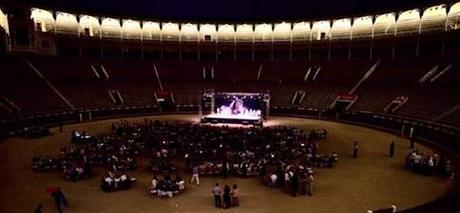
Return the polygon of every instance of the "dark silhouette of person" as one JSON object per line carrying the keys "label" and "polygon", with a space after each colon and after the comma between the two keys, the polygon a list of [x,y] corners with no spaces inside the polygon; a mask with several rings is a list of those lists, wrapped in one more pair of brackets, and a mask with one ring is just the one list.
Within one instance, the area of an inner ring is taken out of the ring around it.
{"label": "dark silhouette of person", "polygon": [[389,149],[389,154],[391,158],[393,158],[395,153],[395,143],[393,140],[390,144]]}
{"label": "dark silhouette of person", "polygon": [[225,179],[227,179],[229,175],[229,165],[227,161],[225,161],[222,166],[222,174]]}
{"label": "dark silhouette of person", "polygon": [[358,156],[359,149],[359,145],[357,141],[354,141],[353,146],[353,158],[357,158]]}
{"label": "dark silhouette of person", "polygon": [[60,213],[62,213],[62,209],[61,206],[68,207],[68,204],[63,192],[62,191],[60,188],[56,188],[56,190],[50,195],[53,197],[56,207],[57,211]]}
{"label": "dark silhouette of person", "polygon": [[295,197],[299,188],[299,177],[297,172],[294,172],[294,173],[290,179],[291,185],[290,183],[290,187],[291,195]]}
{"label": "dark silhouette of person", "polygon": [[224,190],[223,198],[224,204],[224,208],[230,208],[232,206],[231,201],[231,190],[229,186],[227,185],[225,185]]}

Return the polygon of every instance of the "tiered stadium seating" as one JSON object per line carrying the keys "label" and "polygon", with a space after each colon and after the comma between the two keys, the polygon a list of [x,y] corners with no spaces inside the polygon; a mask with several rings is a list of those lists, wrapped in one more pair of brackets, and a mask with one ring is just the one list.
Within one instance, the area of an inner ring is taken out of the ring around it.
{"label": "tiered stadium seating", "polygon": [[90,107],[107,106],[114,105],[108,94],[108,83],[101,79],[97,79],[91,68],[91,63],[85,60],[79,60],[63,58],[43,57],[38,58],[32,58],[28,60],[54,85],[75,107]]}
{"label": "tiered stadium seating", "polygon": [[[32,63],[76,108],[82,108],[106,106],[115,106],[108,94],[108,90],[120,91],[126,106],[152,104],[157,103],[153,95],[160,90],[160,81],[164,91],[172,91],[177,105],[198,105],[201,91],[208,89],[229,92],[263,92],[270,91],[272,99],[270,104],[278,106],[290,106],[295,91],[302,90],[308,94],[299,106],[308,108],[327,109],[339,94],[347,94],[371,67],[378,60],[356,59],[351,60],[339,59],[322,62],[291,61],[269,62],[198,62],[176,61],[121,60],[117,61],[108,59],[98,61],[73,58],[51,57],[32,57],[27,59],[12,58],[0,62],[5,71],[0,73],[3,95],[21,108],[21,113],[30,113],[69,109],[65,102],[37,76],[27,64],[26,59]],[[350,110],[366,111],[383,113],[384,108],[396,97],[402,95],[408,96],[408,101],[399,108],[395,113],[399,115],[456,125],[460,124],[460,110],[453,108],[460,103],[458,82],[460,78],[459,68],[455,60],[423,59],[384,59],[370,77],[353,93],[359,97]],[[420,84],[419,79],[438,64],[442,67],[452,64],[452,68],[431,83]],[[108,80],[96,78],[90,65],[102,64],[109,76]],[[203,80],[203,67],[214,67],[214,79]],[[319,66],[320,70],[314,81],[312,80]],[[305,79],[306,72],[311,68],[310,75]],[[158,78],[154,68],[154,63],[158,72]],[[9,112],[1,112],[2,117]]]}
{"label": "tiered stadium seating", "polygon": [[23,58],[15,58],[11,57],[0,60],[0,67],[2,67],[2,71],[0,73],[0,87],[3,94],[6,97],[19,107],[25,113],[45,112],[59,110],[65,110],[69,108],[52,89],[47,86],[45,82],[40,79],[27,64]]}
{"label": "tiered stadium seating", "polygon": [[321,70],[314,81],[309,81],[306,92],[307,92],[306,100],[303,102],[307,107],[318,108],[327,108],[335,99],[338,94],[347,94],[369,69],[373,65],[371,61],[365,60],[354,60],[350,61],[344,60],[339,60],[321,64]]}
{"label": "tiered stadium seating", "polygon": [[106,71],[109,75],[109,80],[107,83],[109,88],[118,90],[121,94],[124,100],[124,105],[130,105],[151,104],[155,103],[154,92],[159,89],[158,83],[152,62],[146,61],[131,61],[127,60],[121,61],[109,60],[99,61],[105,67]]}

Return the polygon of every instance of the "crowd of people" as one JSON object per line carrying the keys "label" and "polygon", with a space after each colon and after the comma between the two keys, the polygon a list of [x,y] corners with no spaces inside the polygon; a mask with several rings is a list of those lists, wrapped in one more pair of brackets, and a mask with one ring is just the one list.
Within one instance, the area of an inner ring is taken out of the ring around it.
{"label": "crowd of people", "polygon": [[189,171],[197,167],[200,175],[221,175],[225,177],[232,175],[237,176],[256,176],[265,174],[268,166],[301,158],[309,159],[318,166],[331,166],[330,156],[318,156],[316,152],[318,140],[326,137],[327,133],[325,130],[303,130],[296,128],[287,127],[241,128],[215,127],[208,125],[175,122],[171,123],[156,121],[148,121],[132,124],[122,121],[112,125],[113,131],[118,134],[135,133],[140,136],[151,150],[151,168],[154,173],[173,173],[177,168],[173,161],[174,157],[184,158]]}
{"label": "crowd of people", "polygon": [[429,176],[438,176],[442,177],[453,178],[454,174],[452,167],[451,161],[441,155],[436,154],[428,155],[421,152],[415,149],[409,152],[406,156],[405,161],[405,168],[411,171],[421,174]]}
{"label": "crowd of people", "polygon": [[298,194],[311,196],[313,195],[314,173],[312,168],[306,168],[299,164],[298,166],[290,165],[284,167],[282,165],[276,169],[269,173],[263,178],[262,182],[270,187],[275,187],[282,188],[285,193],[288,193],[293,196],[297,196]]}
{"label": "crowd of people", "polygon": [[[104,166],[108,171],[101,177],[100,188],[106,192],[128,189],[136,179],[128,176],[125,172],[136,168],[139,156],[150,158],[149,166],[153,174],[148,192],[153,196],[164,197],[171,197],[185,190],[185,181],[179,174],[177,160],[182,160],[185,164],[185,169],[191,173],[190,183],[200,185],[200,175],[211,175],[226,178],[230,176],[247,177],[260,177],[263,183],[269,187],[281,188],[284,192],[293,196],[302,195],[313,195],[315,182],[314,168],[332,168],[339,159],[339,155],[335,152],[326,154],[318,152],[321,139],[327,138],[327,130],[304,130],[287,126],[265,127],[243,127],[231,128],[227,126],[218,127],[209,125],[175,122],[147,121],[136,123],[131,123],[123,121],[112,123],[112,134],[94,137],[85,132],[80,133],[73,130],[71,137],[72,147],[62,147],[58,156],[37,156],[33,158],[34,169],[38,171],[61,171],[67,179],[75,181],[91,176],[93,166]],[[429,156],[414,150],[406,158],[406,168],[413,171],[428,175],[436,175],[449,177],[453,175],[450,161],[436,154]],[[221,188],[218,182],[212,190],[216,208],[228,208],[239,205],[239,187],[235,184],[231,187],[227,185]],[[358,142],[354,142],[352,156],[357,159],[360,148]],[[390,158],[394,155],[394,141],[390,145]]]}
{"label": "crowd of people", "polygon": [[166,174],[166,176],[165,174],[161,180],[157,175],[153,175],[151,182],[151,189],[150,187],[149,192],[151,195],[155,195],[159,197],[173,197],[174,194],[177,194],[182,191],[185,190],[185,182],[179,174],[177,174],[174,180],[172,179],[170,175]]}
{"label": "crowd of people", "polygon": [[[66,179],[74,182],[93,175],[92,168],[95,166],[105,166],[111,173],[118,174],[118,172],[132,170],[137,167],[137,158],[139,151],[143,149],[143,142],[136,140],[136,135],[132,135],[125,137],[118,136],[113,134],[105,136],[94,137],[85,132],[81,133],[74,131],[71,134],[71,141],[74,145],[70,147],[61,147],[58,155],[54,156],[49,155],[41,156],[34,156],[32,160],[34,169],[39,172],[54,171],[60,171]],[[108,179],[106,176],[102,179]]]}
{"label": "crowd of people", "polygon": [[[311,194],[311,187],[313,179],[312,167],[332,167],[338,159],[338,153],[324,154],[318,154],[318,142],[327,137],[327,132],[323,130],[303,130],[296,128],[283,126],[259,128],[255,127],[239,128],[219,127],[189,123],[150,121],[146,120],[142,123],[130,123],[123,121],[112,124],[112,130],[117,135],[136,135],[142,140],[150,153],[151,158],[150,165],[151,169],[154,174],[150,193],[162,196],[171,196],[178,191],[178,181],[170,179],[170,175],[178,172],[173,159],[181,158],[185,159],[185,168],[191,172],[190,183],[200,185],[199,176],[204,175],[220,176],[226,178],[230,176],[248,177],[252,176],[269,177],[273,174],[280,177],[281,183],[271,184],[266,185],[283,187],[288,185],[294,188],[292,194]],[[292,180],[287,182],[284,173],[290,174]],[[163,175],[163,179],[157,179]],[[306,184],[309,180],[311,184]]]}
{"label": "crowd of people", "polygon": [[40,172],[57,171],[61,172],[63,177],[73,182],[92,176],[92,165],[87,156],[84,149],[80,149],[72,148],[68,149],[65,147],[61,148],[59,156],[52,156],[48,155],[42,156],[34,156],[32,160],[34,169]]}
{"label": "crowd of people", "polygon": [[130,188],[132,182],[136,181],[136,179],[135,178],[131,178],[126,174],[122,172],[109,171],[104,174],[104,176],[102,176],[101,181],[100,187],[102,191],[107,192],[111,192],[119,190],[125,190]]}

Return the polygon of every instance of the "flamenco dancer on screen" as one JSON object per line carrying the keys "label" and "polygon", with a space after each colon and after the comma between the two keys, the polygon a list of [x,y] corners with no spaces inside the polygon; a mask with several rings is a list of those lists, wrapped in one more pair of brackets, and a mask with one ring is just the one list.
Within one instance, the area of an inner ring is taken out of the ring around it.
{"label": "flamenco dancer on screen", "polygon": [[243,113],[248,110],[244,107],[244,104],[242,100],[237,97],[235,97],[235,98],[229,105],[229,106],[222,105],[218,110],[218,114],[239,115]]}

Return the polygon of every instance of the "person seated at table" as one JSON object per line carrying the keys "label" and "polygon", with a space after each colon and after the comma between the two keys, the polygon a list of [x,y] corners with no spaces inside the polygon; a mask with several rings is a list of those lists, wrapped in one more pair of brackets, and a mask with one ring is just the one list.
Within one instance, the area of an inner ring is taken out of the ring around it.
{"label": "person seated at table", "polygon": [[185,189],[185,182],[179,174],[177,174],[176,177],[175,182],[178,187],[179,192],[180,191]]}
{"label": "person seated at table", "polygon": [[156,194],[157,192],[157,190],[158,180],[156,175],[153,175],[151,182],[151,187],[149,191],[150,194]]}

